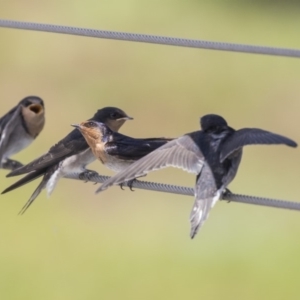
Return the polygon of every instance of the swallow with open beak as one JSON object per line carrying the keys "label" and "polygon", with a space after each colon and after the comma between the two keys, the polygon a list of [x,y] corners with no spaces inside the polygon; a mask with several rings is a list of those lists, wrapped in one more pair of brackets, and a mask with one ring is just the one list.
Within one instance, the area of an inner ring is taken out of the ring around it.
{"label": "swallow with open beak", "polygon": [[195,201],[190,216],[191,228],[190,237],[194,238],[199,229],[207,218],[210,210],[223,193],[228,191],[226,188],[236,175],[242,156],[242,148],[247,145],[262,144],[266,145],[273,144],[283,144],[292,147],[298,146],[294,141],[286,137],[260,129],[252,128],[247,128],[236,130],[228,126],[224,118],[215,114],[210,114],[202,117],[200,121],[202,130],[187,134],[166,144],[142,158],[114,176],[104,182],[97,192],[102,191],[113,185],[118,185],[144,175],[151,171],[171,166],[175,167],[196,175],[196,183],[194,189]]}
{"label": "swallow with open beak", "polygon": [[10,159],[11,156],[19,152],[31,144],[43,129],[45,121],[45,114],[44,103],[41,98],[34,96],[29,96],[20,101],[19,103],[0,119],[0,166],[4,169],[13,170],[22,166],[23,166],[20,162]]}
{"label": "swallow with open beak", "polygon": [[[13,171],[6,176],[8,177],[26,174],[27,175],[3,191],[2,194],[9,192],[42,176],[44,177],[41,182],[20,212],[22,214],[24,213],[40,193],[43,188],[46,188],[49,197],[60,178],[72,173],[80,173],[80,179],[88,179],[93,175],[97,174],[97,172],[86,169],[86,166],[96,159],[81,133],[76,128],[65,137],[56,144],[50,148],[48,152],[26,165]],[[97,111],[97,112],[90,120],[100,121],[106,124],[112,131],[118,131],[125,121],[133,119],[119,108],[111,107],[106,107]]]}
{"label": "swallow with open beak", "polygon": [[124,169],[131,164],[141,158],[158,148],[170,141],[172,139],[164,138],[133,138],[113,131],[103,123],[89,120],[78,124],[73,124],[72,126],[78,129],[82,134],[96,157],[108,168],[115,172],[118,172]]}

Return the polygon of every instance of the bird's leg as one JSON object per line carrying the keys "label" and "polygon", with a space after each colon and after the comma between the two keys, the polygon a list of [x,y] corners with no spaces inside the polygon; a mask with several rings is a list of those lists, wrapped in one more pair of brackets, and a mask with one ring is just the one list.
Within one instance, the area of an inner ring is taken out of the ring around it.
{"label": "bird's leg", "polygon": [[122,190],[124,190],[124,185],[127,185],[131,191],[135,191],[133,189],[133,184],[136,180],[137,182],[137,178],[145,177],[147,175],[144,175],[137,177],[131,180],[129,180],[125,182],[124,182],[119,185]]}
{"label": "bird's leg", "polygon": [[123,187],[125,182],[124,182],[119,185],[122,191],[123,190],[125,189]]}
{"label": "bird's leg", "polygon": [[132,185],[133,187],[133,183],[138,179],[135,178],[133,179],[128,181],[127,184],[127,185],[131,191],[134,191]]}
{"label": "bird's leg", "polygon": [[[222,194],[222,198],[227,196],[233,193],[227,188],[225,188],[224,192]],[[232,200],[228,200],[227,203],[230,203],[231,201]]]}
{"label": "bird's leg", "polygon": [[127,185],[131,191],[134,191],[132,186],[134,182],[134,181],[138,180],[135,178],[134,179],[124,182],[119,185],[122,190],[124,190],[124,185]]}
{"label": "bird's leg", "polygon": [[[99,176],[99,174],[95,171],[86,169],[85,171],[79,174],[79,179],[86,181],[84,182],[92,181],[94,177]],[[97,183],[96,181],[95,184]]]}
{"label": "bird's leg", "polygon": [[15,160],[7,159],[6,161],[2,163],[2,168],[8,170],[14,170],[19,168],[23,166],[23,164]]}

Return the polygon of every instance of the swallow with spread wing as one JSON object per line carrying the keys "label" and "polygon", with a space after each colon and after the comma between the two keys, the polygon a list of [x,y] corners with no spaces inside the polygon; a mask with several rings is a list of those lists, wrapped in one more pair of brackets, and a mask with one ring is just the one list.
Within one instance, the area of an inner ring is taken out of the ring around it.
{"label": "swallow with spread wing", "polygon": [[223,194],[229,184],[235,178],[242,156],[242,148],[247,145],[261,144],[265,145],[274,144],[283,144],[292,147],[298,146],[294,141],[286,137],[260,129],[252,128],[247,128],[236,130],[228,126],[224,118],[217,115],[210,114],[202,117],[200,121],[202,130],[187,134],[166,144],[142,158],[114,176],[104,182],[96,192],[102,191],[113,185],[118,185],[144,175],[151,171],[171,166],[175,167],[196,175],[196,183],[194,189],[195,201],[190,216],[191,228],[190,237],[194,238],[199,229],[207,218],[210,210]]}
{"label": "swallow with spread wing", "polygon": [[45,121],[45,112],[44,103],[41,98],[34,96],[29,96],[20,101],[19,103],[0,119],[0,165],[2,169],[14,170],[22,166],[23,166],[20,162],[10,159],[11,156],[19,152],[31,144],[43,129]]}
{"label": "swallow with spread wing", "polygon": [[[42,176],[44,177],[32,195],[23,208],[20,213],[23,214],[28,208],[40,193],[43,188],[46,188],[49,197],[52,192],[59,179],[71,173],[80,173],[80,179],[88,179],[93,175],[97,174],[97,172],[86,169],[86,166],[91,163],[96,159],[81,133],[76,128],[56,144],[50,148],[48,152],[26,165],[13,171],[6,176],[8,177],[26,174],[27,175],[4,190],[2,194],[6,193],[24,185]],[[90,120],[100,121],[106,124],[112,131],[118,131],[125,121],[132,119],[125,112],[118,108],[112,107],[106,107],[97,111],[97,112]]]}

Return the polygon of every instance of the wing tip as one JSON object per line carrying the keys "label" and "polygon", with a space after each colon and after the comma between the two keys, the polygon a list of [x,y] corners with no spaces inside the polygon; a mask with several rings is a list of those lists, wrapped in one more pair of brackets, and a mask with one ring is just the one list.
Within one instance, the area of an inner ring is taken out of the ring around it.
{"label": "wing tip", "polygon": [[22,167],[19,168],[12,171],[7,174],[6,175],[7,178],[10,177],[21,175],[26,174],[24,173],[28,173],[21,170],[24,168]]}
{"label": "wing tip", "polygon": [[107,189],[110,185],[101,185],[95,192],[95,194],[97,194],[101,192],[102,192]]}
{"label": "wing tip", "polygon": [[[110,187],[117,185],[121,185],[126,182],[131,181],[127,179],[125,180],[118,180],[112,181],[108,180],[103,183],[95,192],[95,194],[97,194],[101,192],[102,192]],[[133,180],[137,178],[135,177],[134,177]],[[113,178],[112,176],[111,178]]]}
{"label": "wing tip", "polygon": [[6,188],[5,191],[4,189],[1,193],[1,195],[7,193],[8,192]]}
{"label": "wing tip", "polygon": [[287,142],[287,145],[294,148],[298,147],[298,145],[295,141],[291,140],[290,140],[288,144]]}
{"label": "wing tip", "polygon": [[12,191],[14,188],[11,186],[8,187],[1,192],[1,194],[6,194],[8,192]]}
{"label": "wing tip", "polygon": [[6,175],[7,178],[14,176],[14,171],[13,171],[11,172],[10,172],[7,174]]}
{"label": "wing tip", "polygon": [[190,232],[190,238],[193,239],[194,239],[194,238],[196,235],[197,234],[197,230],[194,228],[192,228]]}

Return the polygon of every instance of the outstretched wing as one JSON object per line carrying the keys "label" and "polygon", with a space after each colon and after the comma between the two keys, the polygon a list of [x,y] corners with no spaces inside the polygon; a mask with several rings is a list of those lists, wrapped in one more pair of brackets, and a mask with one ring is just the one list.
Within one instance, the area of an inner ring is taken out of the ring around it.
{"label": "outstretched wing", "polygon": [[50,148],[49,152],[41,156],[30,163],[9,173],[7,176],[8,177],[19,175],[47,168],[56,164],[65,158],[76,154],[87,149],[88,149],[88,145],[85,140],[81,133],[76,129],[75,129],[66,136],[66,137]]}
{"label": "outstretched wing", "polygon": [[261,129],[251,128],[245,128],[235,132],[232,136],[229,137],[223,145],[220,157],[221,163],[229,156],[234,152],[244,146],[248,145],[263,144],[267,145],[272,144],[283,144],[292,147],[297,147],[297,143],[290,139],[286,137],[266,131]]}
{"label": "outstretched wing", "polygon": [[137,161],[124,170],[118,173],[103,183],[101,187],[96,192],[96,193],[104,190],[110,186],[120,184],[122,183],[144,175],[151,171],[157,170],[168,167],[173,167],[180,168],[190,173],[197,174],[200,172],[204,162],[204,157],[198,146],[189,135],[186,135],[169,142]]}

